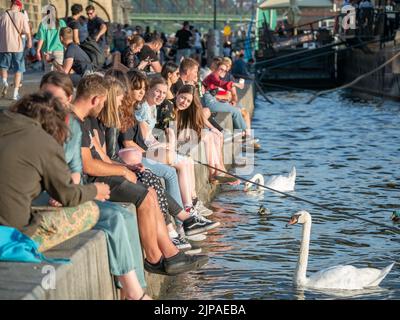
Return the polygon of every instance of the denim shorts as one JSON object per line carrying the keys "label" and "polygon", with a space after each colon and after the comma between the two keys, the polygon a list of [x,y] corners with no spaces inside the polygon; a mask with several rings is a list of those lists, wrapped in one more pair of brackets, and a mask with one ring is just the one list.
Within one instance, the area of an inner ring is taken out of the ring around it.
{"label": "denim shorts", "polygon": [[23,51],[21,52],[0,52],[0,69],[10,70],[11,69],[16,72],[20,72],[21,73],[25,72],[25,64],[24,53]]}

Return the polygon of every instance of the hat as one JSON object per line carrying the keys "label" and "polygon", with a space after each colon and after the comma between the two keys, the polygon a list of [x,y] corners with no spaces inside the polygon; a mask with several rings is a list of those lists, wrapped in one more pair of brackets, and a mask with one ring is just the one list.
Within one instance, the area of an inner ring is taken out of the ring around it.
{"label": "hat", "polygon": [[12,0],[12,4],[15,5],[21,9],[22,9],[23,5],[21,1],[19,0]]}

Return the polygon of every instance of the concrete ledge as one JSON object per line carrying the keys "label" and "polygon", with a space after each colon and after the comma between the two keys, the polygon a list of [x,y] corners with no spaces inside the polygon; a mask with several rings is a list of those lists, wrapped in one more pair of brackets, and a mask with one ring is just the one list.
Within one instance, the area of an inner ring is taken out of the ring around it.
{"label": "concrete ledge", "polygon": [[[109,272],[107,250],[104,233],[100,231],[91,230],[69,240],[47,252],[45,256],[52,257],[61,257],[70,258],[72,263],[64,265],[43,263],[42,264],[20,263],[12,263],[4,262],[0,263],[0,299],[70,299],[112,299],[116,298],[116,292],[112,278]],[[41,286],[42,282],[50,273],[43,268],[47,266],[53,266],[55,271],[56,279],[56,288],[52,290],[46,290]]]}
{"label": "concrete ledge", "polygon": [[[85,300],[103,300],[118,299],[119,295],[109,270],[107,249],[105,236],[102,231],[91,230],[75,237],[46,252],[45,255],[49,257],[64,257],[72,259],[72,264],[65,265],[13,263],[0,262],[0,299],[10,299],[14,300],[27,299],[33,299],[44,300],[53,299],[72,300],[76,299]],[[199,164],[195,164],[196,188],[199,198],[206,203],[210,201],[218,191],[218,187],[209,183],[208,176],[208,168]],[[169,277],[146,273],[146,280],[148,285],[147,292],[154,298],[162,297],[163,292],[168,285],[169,281],[173,281],[174,277]],[[246,85],[245,90],[240,91],[240,102],[252,116],[254,108],[254,90],[253,85]],[[42,273],[44,267],[52,265],[56,271],[56,290],[46,290],[41,286],[43,279],[50,274]],[[222,113],[217,115],[217,120],[226,131],[233,131],[232,119],[229,113]],[[225,146],[225,159],[232,158],[236,153],[231,142]],[[202,162],[206,163],[204,146],[200,146],[197,151]],[[129,209],[136,215],[135,209],[132,204]]]}

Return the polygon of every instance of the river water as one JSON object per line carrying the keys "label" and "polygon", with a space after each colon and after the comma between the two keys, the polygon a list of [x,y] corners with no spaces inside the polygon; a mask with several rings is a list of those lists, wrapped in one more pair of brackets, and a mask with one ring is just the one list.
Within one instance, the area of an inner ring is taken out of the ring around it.
{"label": "river water", "polygon": [[[210,257],[210,262],[199,271],[178,276],[164,298],[171,299],[400,299],[400,264],[396,264],[378,288],[360,291],[338,292],[299,290],[293,286],[292,279],[298,257],[301,233],[301,225],[285,228],[285,224],[296,211],[304,209],[310,212],[313,218],[308,268],[308,274],[334,265],[349,264],[359,267],[369,267],[383,268],[393,261],[400,263],[400,236],[381,227],[340,214],[314,207],[305,203],[288,199],[267,191],[262,194],[244,194],[242,187],[225,187],[211,204],[216,212],[211,218],[221,222],[221,227],[209,232],[207,240],[203,244],[203,249]],[[262,173],[266,179],[271,175],[287,174],[294,165],[297,170],[296,187],[292,194],[378,222],[400,228],[390,218],[392,211],[400,209],[400,104],[395,102],[366,101],[354,99],[344,92],[331,94],[317,99],[310,105],[305,104],[312,93],[296,91],[277,91],[268,94],[278,103],[271,105],[257,98],[253,124],[256,137],[260,138],[263,149],[255,154],[255,164],[254,173]],[[260,216],[257,212],[261,204],[270,210],[270,215]]]}

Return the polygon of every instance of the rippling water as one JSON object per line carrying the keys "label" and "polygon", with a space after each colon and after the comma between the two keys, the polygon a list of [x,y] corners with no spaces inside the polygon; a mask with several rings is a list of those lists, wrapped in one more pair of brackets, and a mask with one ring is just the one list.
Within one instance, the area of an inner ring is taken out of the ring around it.
{"label": "rippling water", "polygon": [[[208,238],[203,244],[203,250],[209,254],[210,262],[202,270],[179,276],[167,293],[166,299],[350,299],[400,299],[400,236],[375,225],[285,198],[267,191],[261,195],[246,194],[235,187],[225,187],[212,204],[216,212],[211,219],[221,221],[222,226],[208,234]],[[296,187],[292,194],[392,226],[399,227],[389,219],[392,211],[400,208],[400,103],[386,102],[382,105],[376,100],[367,101],[355,100],[343,93],[336,93],[317,99],[310,105],[305,104],[311,93],[282,91],[269,94],[277,102],[274,106],[257,99],[253,123],[256,135],[260,138],[263,149],[255,155],[255,173],[262,173],[266,178],[271,175],[287,174],[292,166],[296,166],[297,172]],[[292,277],[296,266],[300,242],[301,226],[284,227],[292,214],[301,209],[308,210],[313,216],[308,273],[339,264],[351,264],[358,267],[372,266],[381,269],[393,261],[398,262],[378,288],[364,291],[340,292],[323,292],[297,290],[292,284]],[[258,216],[257,211],[261,203],[272,212],[267,216]]]}

